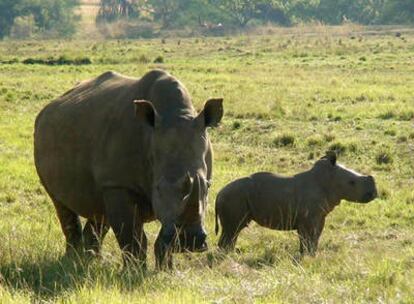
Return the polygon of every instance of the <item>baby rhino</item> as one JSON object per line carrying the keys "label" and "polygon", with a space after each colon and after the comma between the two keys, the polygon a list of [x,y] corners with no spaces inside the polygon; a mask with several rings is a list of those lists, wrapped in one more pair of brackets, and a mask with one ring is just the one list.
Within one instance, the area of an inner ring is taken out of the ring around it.
{"label": "baby rhino", "polygon": [[375,182],[373,176],[365,176],[348,169],[336,163],[336,153],[330,153],[318,160],[310,170],[290,177],[284,177],[264,172],[254,174],[234,181],[227,185],[218,193],[216,201],[216,235],[219,228],[217,218],[221,221],[222,231],[219,241],[219,247],[226,250],[233,250],[239,233],[252,220],[265,227],[278,230],[297,230],[300,242],[300,253],[314,255],[318,245],[318,241],[324,226],[326,216],[339,204],[342,199],[362,203],[367,203],[376,198],[377,194]]}

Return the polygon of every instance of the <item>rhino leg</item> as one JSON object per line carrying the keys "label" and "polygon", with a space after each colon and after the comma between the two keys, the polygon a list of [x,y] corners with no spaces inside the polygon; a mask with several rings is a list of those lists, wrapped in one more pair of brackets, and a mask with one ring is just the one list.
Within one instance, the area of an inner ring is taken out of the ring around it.
{"label": "rhino leg", "polygon": [[227,251],[233,251],[239,235],[242,230],[243,229],[248,226],[250,220],[247,214],[242,219],[238,221],[233,221],[232,225],[227,225],[226,229],[223,225],[223,230],[218,243],[219,248],[223,249]]}
{"label": "rhino leg", "polygon": [[248,225],[251,220],[251,214],[247,202],[243,201],[229,201],[219,204],[218,214],[222,228],[222,232],[218,244],[219,248],[229,251],[234,250],[237,239],[241,231]]}
{"label": "rhino leg", "polygon": [[314,256],[318,247],[318,244],[320,236],[324,227],[325,221],[325,216],[317,220],[316,219],[310,222],[307,222],[299,226],[298,231],[300,243],[300,255],[304,255],[308,253],[309,255]]}
{"label": "rhino leg", "polygon": [[69,256],[75,253],[79,253],[82,248],[82,228],[80,220],[78,215],[60,203],[55,201],[53,201],[61,226],[61,227],[66,239],[66,255]]}
{"label": "rhino leg", "polygon": [[160,236],[158,236],[154,245],[154,251],[156,262],[156,268],[159,270],[168,269],[172,269],[173,267],[173,256],[171,250],[171,248],[169,248],[165,245]]}
{"label": "rhino leg", "polygon": [[109,229],[108,225],[106,225],[97,221],[92,220],[88,220],[85,225],[83,232],[84,244],[86,252],[92,253],[92,255],[99,255],[100,253],[102,242],[105,236]]}
{"label": "rhino leg", "polygon": [[124,262],[125,264],[131,262],[138,262],[139,266],[146,267],[147,238],[143,229],[143,220],[133,196],[126,189],[116,188],[104,190],[105,218],[114,232],[119,245],[123,252]]}

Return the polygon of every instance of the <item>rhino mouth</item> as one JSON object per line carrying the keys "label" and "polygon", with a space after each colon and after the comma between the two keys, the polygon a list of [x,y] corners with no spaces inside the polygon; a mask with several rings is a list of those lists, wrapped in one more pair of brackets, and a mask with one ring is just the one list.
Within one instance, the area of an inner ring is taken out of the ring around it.
{"label": "rhino mouth", "polygon": [[177,233],[171,233],[162,235],[161,239],[164,246],[169,247],[172,251],[176,253],[189,252],[204,252],[208,250],[208,246],[206,241],[207,235],[203,230],[193,233],[189,233],[185,231],[181,231]]}
{"label": "rhino mouth", "polygon": [[206,236],[198,237],[193,237],[179,236],[175,248],[174,248],[176,252],[204,252],[208,250],[208,246],[206,240]]}
{"label": "rhino mouth", "polygon": [[375,191],[372,191],[365,193],[361,200],[359,201],[362,203],[367,203],[373,200],[377,197],[377,192]]}

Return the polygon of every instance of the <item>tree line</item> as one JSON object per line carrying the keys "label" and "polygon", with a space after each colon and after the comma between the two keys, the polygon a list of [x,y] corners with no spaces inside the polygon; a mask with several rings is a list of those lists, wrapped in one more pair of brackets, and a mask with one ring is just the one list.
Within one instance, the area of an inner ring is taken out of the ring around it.
{"label": "tree line", "polygon": [[[271,23],[283,26],[290,26],[299,23],[315,21],[335,25],[340,24],[346,21],[363,24],[403,24],[414,23],[414,0],[101,0],[99,4],[99,11],[96,22],[111,22],[123,19],[144,21],[160,25],[163,28],[175,28],[200,26],[210,28],[217,26],[223,26],[229,28],[243,27]],[[79,4],[79,0],[0,0],[0,38],[9,35],[13,27],[23,18],[28,18],[39,31],[53,31],[62,36],[69,36],[76,32],[76,24],[79,18],[76,14],[76,9]]]}
{"label": "tree line", "polygon": [[202,20],[209,22],[219,22],[234,26],[244,27],[253,21],[258,22],[272,22],[284,26],[289,26],[300,22],[319,21],[323,23],[337,25],[346,21],[364,24],[402,24],[414,22],[414,0],[408,0],[102,0],[98,20],[111,21],[121,18],[141,18],[160,23],[163,27],[191,25]]}

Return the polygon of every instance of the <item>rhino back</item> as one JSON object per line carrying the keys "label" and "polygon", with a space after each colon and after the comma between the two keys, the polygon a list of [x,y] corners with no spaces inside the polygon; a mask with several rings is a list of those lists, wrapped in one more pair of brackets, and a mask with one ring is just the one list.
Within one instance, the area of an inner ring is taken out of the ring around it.
{"label": "rhino back", "polygon": [[148,77],[140,80],[126,77],[111,72],[107,72],[96,78],[82,83],[45,107],[37,117],[35,125],[35,164],[41,180],[51,197],[83,216],[89,217],[102,215],[103,211],[101,192],[103,187],[108,186],[129,188],[144,195],[148,195],[150,184],[147,167],[149,163],[147,158],[148,152],[150,129],[136,120],[134,114],[133,99],[142,98],[147,94]]}
{"label": "rhino back", "polygon": [[294,229],[296,225],[296,220],[300,211],[300,206],[296,200],[295,181],[293,177],[285,177],[266,172],[259,172],[251,176],[252,182],[252,187],[250,187],[250,193],[249,204],[254,220],[263,226],[274,229],[279,229],[283,230],[288,229]]}

